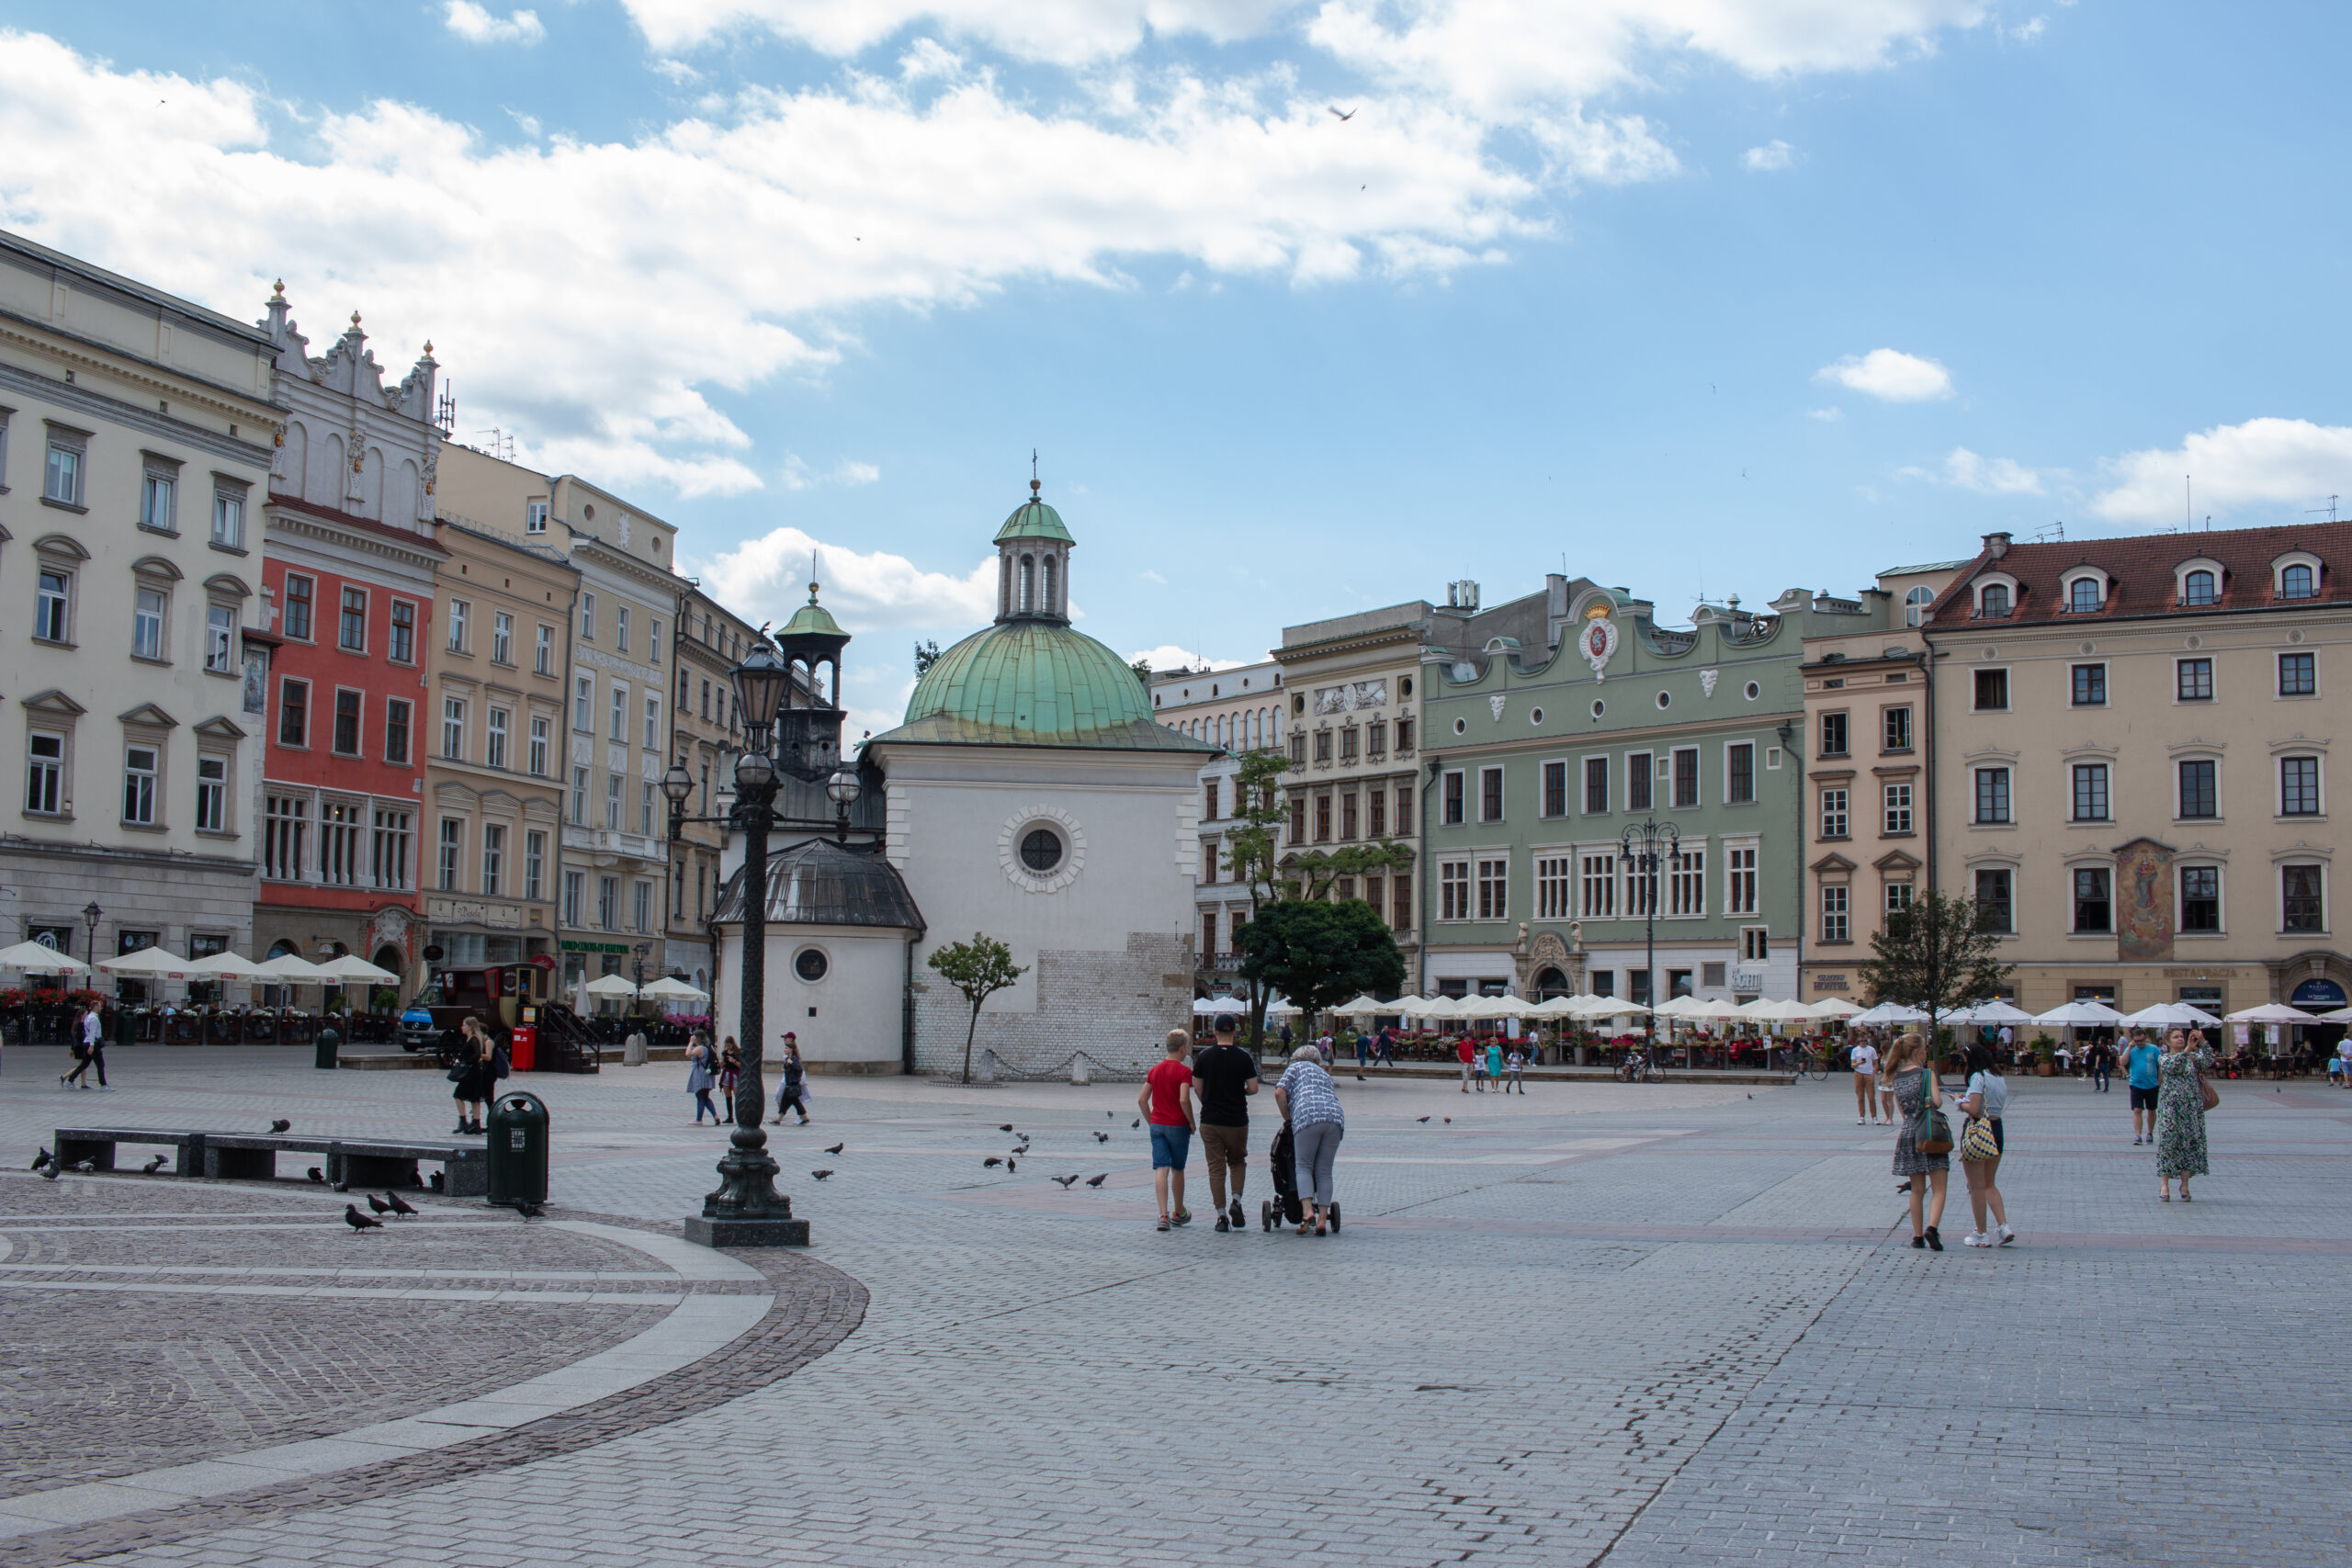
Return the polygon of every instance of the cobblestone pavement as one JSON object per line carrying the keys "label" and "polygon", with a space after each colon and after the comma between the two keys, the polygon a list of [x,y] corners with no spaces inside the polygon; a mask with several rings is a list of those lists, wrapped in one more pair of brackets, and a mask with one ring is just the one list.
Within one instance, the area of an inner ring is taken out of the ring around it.
{"label": "cobblestone pavement", "polygon": [[[1853,1125],[1848,1087],[1541,1086],[1527,1097],[1464,1096],[1446,1084],[1341,1077],[1351,1122],[1339,1165],[1346,1232],[1319,1241],[1257,1228],[1267,1173],[1252,1170],[1245,1234],[1215,1234],[1194,1165],[1196,1224],[1158,1235],[1133,1088],[819,1080],[815,1126],[770,1129],[820,1262],[872,1292],[861,1324],[828,1353],[805,1343],[791,1372],[680,1395],[667,1409],[436,1475],[420,1457],[405,1484],[340,1494],[328,1483],[146,1541],[90,1538],[49,1560],[217,1563],[1591,1563],[1863,1562],[1928,1564],[2341,1562],[2352,1534],[2329,1484],[2352,1460],[2326,1312],[2352,1283],[2344,1145],[2352,1096],[2312,1086],[2226,1085],[2196,1204],[2158,1204],[2149,1152],[2131,1145],[2125,1097],[2054,1080],[2016,1085],[2003,1184],[2021,1241],[1994,1252],[1960,1247],[1968,1215],[1956,1174],[1944,1255],[1912,1251],[1888,1169],[1892,1133]],[[12,1051],[0,1084],[0,1146],[25,1149],[59,1120],[241,1128],[283,1114],[307,1133],[436,1133],[448,1113],[431,1074],[315,1072],[286,1053],[120,1052],[114,1095],[61,1094],[41,1052]],[[529,1080],[552,1108],[559,1157],[551,1217],[596,1213],[674,1224],[711,1184],[720,1135],[694,1128],[679,1067]],[[120,1177],[108,1185],[160,1210],[171,1183]],[[1008,1121],[1034,1140],[1014,1173],[981,1163],[1012,1147]],[[464,1232],[490,1265],[514,1229]],[[45,1309],[71,1315],[102,1294],[56,1292]],[[80,1203],[70,1177],[39,1196]],[[1105,1174],[1100,1190],[1046,1179]],[[12,1181],[0,1210],[28,1212]]]}

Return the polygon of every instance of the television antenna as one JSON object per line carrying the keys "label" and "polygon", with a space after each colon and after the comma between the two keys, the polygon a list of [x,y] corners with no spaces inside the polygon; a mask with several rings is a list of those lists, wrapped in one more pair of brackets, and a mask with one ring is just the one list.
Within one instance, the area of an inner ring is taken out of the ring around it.
{"label": "television antenna", "polygon": [[514,462],[514,436],[496,426],[487,431],[478,432],[478,435],[487,435],[491,441],[486,450],[489,454],[509,463]]}
{"label": "television antenna", "polygon": [[445,436],[454,434],[456,413],[453,383],[445,381],[436,403],[435,423]]}
{"label": "television antenna", "polygon": [[[2337,521],[2337,503],[2340,498],[2336,493],[2331,493],[2326,498],[2328,503],[2324,510],[2328,520],[2332,523]],[[2317,515],[2322,508],[2307,509],[2306,514]]]}

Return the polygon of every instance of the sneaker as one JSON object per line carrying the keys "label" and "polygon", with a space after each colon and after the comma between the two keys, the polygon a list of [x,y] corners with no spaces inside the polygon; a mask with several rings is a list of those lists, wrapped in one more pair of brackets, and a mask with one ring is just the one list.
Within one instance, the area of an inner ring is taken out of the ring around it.
{"label": "sneaker", "polygon": [[1169,1218],[1163,1215],[1158,1220],[1157,1226],[1159,1232],[1168,1232],[1170,1228],[1170,1222]]}
{"label": "sneaker", "polygon": [[1938,1226],[1929,1225],[1925,1232],[1925,1240],[1929,1249],[1939,1253],[1944,1250]]}
{"label": "sneaker", "polygon": [[1215,1228],[1217,1233],[1222,1234],[1228,1233],[1232,1227],[1227,1215],[1220,1213],[1216,1221]]}
{"label": "sneaker", "polygon": [[1927,1244],[1922,1236],[1915,1235],[1910,1245],[1914,1249],[1925,1249]]}
{"label": "sneaker", "polygon": [[1192,1217],[1188,1210],[1179,1209],[1174,1217],[1174,1224],[1179,1226],[1190,1224]]}
{"label": "sneaker", "polygon": [[2013,1243],[2016,1238],[2015,1233],[2004,1224],[1998,1226],[1998,1245],[2005,1247]]}
{"label": "sneaker", "polygon": [[1972,1247],[1982,1247],[1991,1244],[1982,1234],[1971,1232],[1962,1238],[1963,1245]]}
{"label": "sneaker", "polygon": [[2135,1135],[2132,1140],[2132,1144],[2136,1146],[2141,1145],[2143,1140],[2141,1136]]}

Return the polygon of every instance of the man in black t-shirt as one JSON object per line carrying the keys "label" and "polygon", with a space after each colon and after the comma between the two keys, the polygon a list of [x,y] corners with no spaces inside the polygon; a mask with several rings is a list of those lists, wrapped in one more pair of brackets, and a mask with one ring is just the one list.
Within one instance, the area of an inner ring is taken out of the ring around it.
{"label": "man in black t-shirt", "polygon": [[[1213,1206],[1218,1211],[1217,1231],[1241,1231],[1245,1225],[1241,1199],[1245,1180],[1248,1134],[1247,1098],[1259,1092],[1258,1068],[1254,1056],[1235,1043],[1239,1021],[1234,1014],[1217,1014],[1213,1021],[1214,1043],[1197,1052],[1193,1066],[1199,1107],[1199,1131],[1206,1162]],[[1227,1179],[1229,1171],[1231,1195],[1228,1207]]]}

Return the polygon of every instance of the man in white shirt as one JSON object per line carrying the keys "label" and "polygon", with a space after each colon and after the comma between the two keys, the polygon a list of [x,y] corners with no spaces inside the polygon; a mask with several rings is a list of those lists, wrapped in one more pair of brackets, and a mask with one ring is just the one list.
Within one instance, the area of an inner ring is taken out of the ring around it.
{"label": "man in white shirt", "polygon": [[94,1065],[96,1070],[98,1089],[104,1089],[107,1087],[103,1055],[103,1021],[97,1005],[94,1000],[80,1021],[81,1058],[72,1072],[60,1077],[62,1086],[73,1087],[75,1079],[82,1079],[78,1087],[86,1090],[91,1087],[85,1076]]}
{"label": "man in white shirt", "polygon": [[1849,1056],[1858,1109],[1858,1126],[1864,1125],[1867,1120],[1874,1120],[1876,1115],[1875,1085],[1879,1063],[1878,1052],[1866,1036],[1861,1036],[1860,1043],[1850,1048]]}

